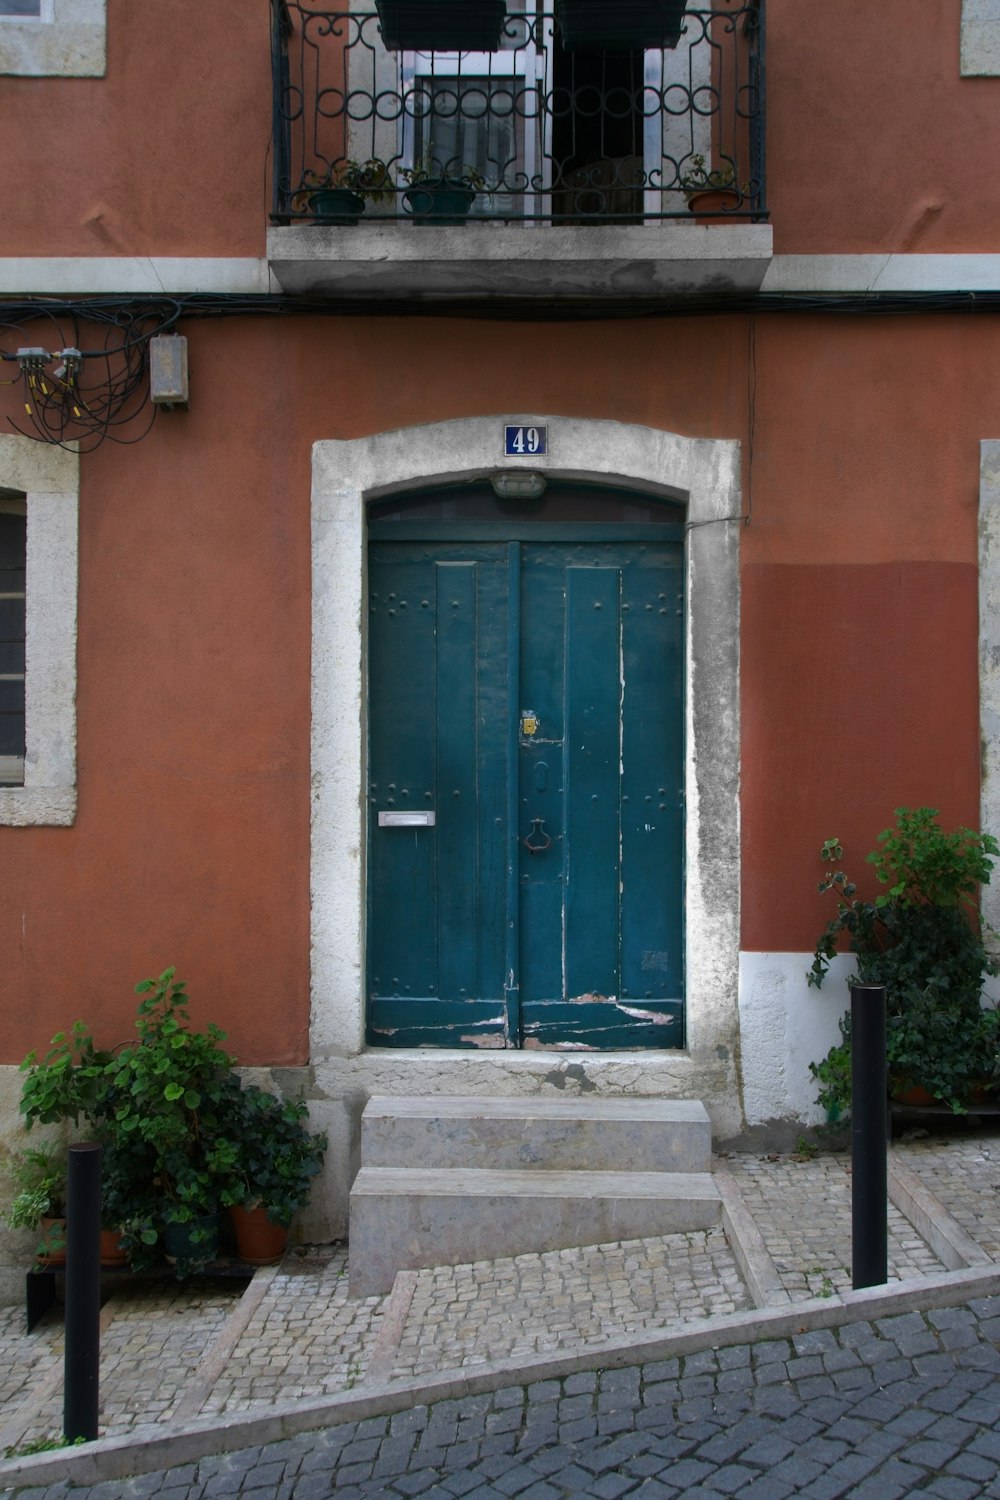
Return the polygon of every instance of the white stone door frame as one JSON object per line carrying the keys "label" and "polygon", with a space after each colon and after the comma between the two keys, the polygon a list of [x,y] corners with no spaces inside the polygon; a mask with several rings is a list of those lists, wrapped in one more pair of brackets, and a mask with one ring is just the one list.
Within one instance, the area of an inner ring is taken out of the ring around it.
{"label": "white stone door frame", "polygon": [[[705,1097],[718,1133],[735,1134],[742,1122],[737,1064],[740,859],[739,818],[739,538],[743,520],[738,441],[688,438],[644,426],[531,413],[506,413],[389,431],[358,439],[321,441],[314,445],[312,491],[311,986],[310,1062],[319,1071],[368,1051],[369,1065],[391,1050],[364,1048],[365,1007],[366,535],[366,504],[414,486],[473,480],[519,464],[501,457],[504,424],[545,425],[549,435],[549,456],[520,465],[557,477],[600,482],[657,494],[686,503],[686,706],[685,969],[687,1048],[682,1052],[628,1054],[641,1068],[646,1093],[653,1072],[664,1094],[697,1093]],[[501,1073],[526,1055],[500,1051],[474,1056]],[[616,1055],[573,1053],[573,1061],[597,1068]]]}

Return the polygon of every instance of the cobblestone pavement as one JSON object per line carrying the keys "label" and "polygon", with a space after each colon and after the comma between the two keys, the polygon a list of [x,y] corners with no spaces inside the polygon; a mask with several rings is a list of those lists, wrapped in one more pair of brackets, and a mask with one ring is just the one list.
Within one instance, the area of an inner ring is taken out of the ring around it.
{"label": "cobblestone pavement", "polygon": [[[808,1160],[787,1156],[726,1156],[719,1164],[735,1183],[754,1229],[767,1275],[744,1279],[746,1264],[721,1229],[400,1274],[389,1297],[349,1298],[344,1246],[305,1247],[256,1277],[243,1294],[234,1282],[151,1283],[118,1290],[105,1309],[101,1377],[101,1437],[127,1433],[151,1422],[223,1421],[292,1401],[311,1403],[375,1385],[583,1350],[598,1363],[602,1342],[708,1327],[718,1317],[780,1302],[790,1306],[845,1290],[850,1285],[850,1176],[847,1156],[830,1154]],[[984,1264],[1000,1263],[1000,1136],[970,1135],[911,1142],[892,1150],[927,1190],[936,1226],[953,1223]],[[57,1434],[61,1426],[62,1324],[56,1313],[27,1336],[21,1309],[0,1309],[0,1450]],[[900,1212],[890,1209],[890,1281],[943,1273],[942,1263]]]}
{"label": "cobblestone pavement", "polygon": [[882,1500],[921,1494],[951,1500],[1000,1495],[1000,1296],[923,1314],[917,1312],[613,1370],[589,1371],[353,1423],[136,1478],[76,1488],[60,1485],[16,1491],[19,1500],[94,1500],[155,1495],[160,1500],[204,1500],[217,1496],[286,1500],[414,1500],[560,1500],[564,1497],[711,1500],[727,1497]]}
{"label": "cobblestone pavement", "polygon": [[907,1164],[936,1198],[945,1203],[952,1215],[965,1231],[992,1259],[1000,1261],[1000,1136],[951,1139],[945,1147],[941,1141],[925,1140],[910,1141],[900,1150]]}
{"label": "cobblestone pavement", "polygon": [[[852,1245],[850,1156],[846,1154],[830,1154],[811,1159],[772,1156],[764,1157],[733,1153],[724,1159],[762,1236],[783,1286],[795,1301],[850,1289]],[[942,1270],[941,1262],[891,1202],[888,1211],[888,1271],[890,1283]],[[952,1183],[943,1162],[937,1189],[944,1201],[951,1202]],[[998,1201],[996,1226],[1000,1226],[1000,1205]]]}
{"label": "cobblestone pavement", "polygon": [[393,1366],[394,1376],[418,1374],[458,1364],[493,1363],[499,1359],[526,1358],[565,1347],[746,1309],[752,1306],[723,1230],[712,1230],[455,1267],[436,1268],[416,1276],[414,1295]]}

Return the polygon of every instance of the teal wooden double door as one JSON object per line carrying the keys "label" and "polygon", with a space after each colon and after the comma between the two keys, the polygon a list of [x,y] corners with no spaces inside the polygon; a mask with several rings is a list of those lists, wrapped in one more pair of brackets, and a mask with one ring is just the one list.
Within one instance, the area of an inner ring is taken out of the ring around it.
{"label": "teal wooden double door", "polygon": [[503,539],[449,538],[447,525],[385,540],[386,526],[371,535],[369,572],[368,1035],[370,1044],[403,1047],[663,1048],[683,1046],[683,566],[679,527],[628,527],[629,536],[609,541],[607,526],[548,526]]}

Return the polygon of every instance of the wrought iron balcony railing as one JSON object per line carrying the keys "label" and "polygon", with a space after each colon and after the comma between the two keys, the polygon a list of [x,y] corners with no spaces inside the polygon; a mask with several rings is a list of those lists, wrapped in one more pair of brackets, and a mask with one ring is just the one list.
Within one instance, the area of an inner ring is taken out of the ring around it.
{"label": "wrought iron balcony railing", "polygon": [[[434,50],[410,50],[419,38],[394,36],[384,20],[390,0],[378,0],[380,10],[324,9],[312,0],[272,0],[273,140],[273,218],[276,223],[349,223],[394,220],[442,224],[483,221],[578,225],[700,219],[759,221],[767,217],[764,174],[764,0],[717,0],[715,9],[684,8],[675,44],[605,34],[595,43],[575,33],[566,17],[573,0],[549,0],[556,10],[506,10],[496,47],[489,51],[444,51],[447,36],[434,37]],[[699,186],[718,190],[712,200],[692,197]],[[609,0],[602,13],[613,18],[617,7]]]}

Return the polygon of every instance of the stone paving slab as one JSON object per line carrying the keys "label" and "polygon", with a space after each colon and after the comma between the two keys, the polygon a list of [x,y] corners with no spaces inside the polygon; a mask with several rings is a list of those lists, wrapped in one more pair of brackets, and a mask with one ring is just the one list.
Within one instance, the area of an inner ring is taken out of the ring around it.
{"label": "stone paving slab", "polygon": [[[467,1372],[580,1351],[595,1354],[606,1345],[670,1330],[711,1328],[753,1306],[722,1231],[712,1230],[402,1274],[391,1297],[349,1298],[344,1246],[315,1247],[292,1253],[242,1307],[231,1283],[135,1285],[117,1312],[102,1342],[102,1435],[127,1433],[145,1424],[197,1417],[222,1422],[297,1399],[307,1406],[380,1383],[415,1386],[438,1372]],[[801,1162],[790,1157],[726,1156],[725,1166],[738,1183],[791,1306],[844,1291],[850,1284],[850,1182],[848,1157],[831,1155]],[[2,1309],[0,1320],[0,1431],[15,1429],[16,1440],[57,1433],[61,1425],[62,1324],[48,1320],[29,1337],[23,1331],[23,1309]],[[901,1159],[918,1166],[955,1215],[976,1198],[977,1244],[1000,1240],[1000,1203],[989,1137],[903,1146]],[[941,1264],[897,1211],[890,1210],[890,1279],[933,1277]]]}

